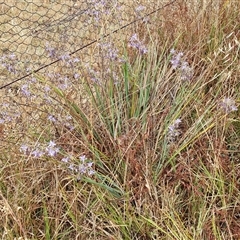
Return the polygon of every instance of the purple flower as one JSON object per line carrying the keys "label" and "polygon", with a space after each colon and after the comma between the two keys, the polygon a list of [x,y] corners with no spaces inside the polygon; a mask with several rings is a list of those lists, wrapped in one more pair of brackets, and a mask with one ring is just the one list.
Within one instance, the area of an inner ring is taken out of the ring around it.
{"label": "purple flower", "polygon": [[67,53],[61,56],[60,57],[61,60],[65,62],[69,62],[70,60],[71,59],[69,54]]}
{"label": "purple flower", "polygon": [[9,56],[9,59],[14,60],[16,59],[16,55],[14,53],[10,53],[12,54],[9,54],[8,58]]}
{"label": "purple flower", "polygon": [[59,152],[59,148],[57,146],[56,148],[56,143],[52,141],[50,141],[46,149],[47,154],[52,157],[53,157]]}
{"label": "purple flower", "polygon": [[86,165],[82,164],[81,163],[78,167],[78,172],[81,174],[86,174],[88,169]]}
{"label": "purple flower", "polygon": [[129,47],[131,47],[138,50],[140,53],[141,54],[146,54],[148,51],[146,47],[145,48],[144,43],[143,45],[139,39],[138,40],[137,34],[136,34],[132,35],[132,36],[129,41]]}
{"label": "purple flower", "polygon": [[222,99],[219,103],[220,108],[226,113],[228,114],[229,113],[235,111],[239,110],[238,109],[234,100],[230,98],[226,98],[226,97]]}
{"label": "purple flower", "polygon": [[49,93],[50,89],[50,87],[49,86],[45,86],[44,89],[44,90],[46,94]]}
{"label": "purple flower", "polygon": [[73,79],[79,79],[80,75],[79,73],[75,73],[73,77],[75,78]]}
{"label": "purple flower", "polygon": [[20,148],[20,152],[24,152],[22,153],[27,154],[27,152],[29,149],[29,148],[26,144],[22,144]]}
{"label": "purple flower", "polygon": [[72,117],[71,116],[67,116],[66,116],[64,121],[63,119],[63,125],[71,131],[75,128],[72,124]]}
{"label": "purple flower", "polygon": [[35,158],[39,158],[43,156],[44,154],[44,152],[43,151],[39,149],[35,149],[35,150],[31,152],[31,155]]}
{"label": "purple flower", "polygon": [[18,71],[16,67],[18,64],[18,60],[15,54],[13,53],[8,54],[10,55],[5,55],[0,58],[0,64],[11,73],[16,74]]}
{"label": "purple flower", "polygon": [[10,72],[14,74],[18,73],[17,72],[17,71],[13,65],[8,64],[7,66],[6,64],[6,69]]}
{"label": "purple flower", "polygon": [[48,120],[55,123],[57,121],[55,117],[51,115],[49,115],[48,118]]}
{"label": "purple flower", "polygon": [[75,63],[81,62],[80,61],[80,59],[78,58],[74,58],[72,62]]}
{"label": "purple flower", "polygon": [[70,159],[69,157],[66,157],[61,160],[61,161],[65,163],[68,163]]}
{"label": "purple flower", "polygon": [[78,158],[80,159],[83,164],[86,160],[87,159],[85,155],[83,155]]}
{"label": "purple flower", "polygon": [[175,120],[168,128],[168,133],[167,137],[169,142],[171,142],[175,141],[178,136],[179,136],[181,132],[180,133],[179,126],[182,121],[179,118]]}
{"label": "purple flower", "polygon": [[88,160],[85,155],[80,156],[79,158],[81,162],[79,165],[79,173],[82,174],[87,174],[89,176],[93,175],[96,172],[92,169],[93,165],[93,162],[88,161]]}
{"label": "purple flower", "polygon": [[89,170],[88,171],[88,176],[91,176],[95,174],[95,171],[91,169]]}
{"label": "purple flower", "polygon": [[176,69],[180,66],[181,62],[181,57],[182,59],[183,53],[181,52],[177,53],[174,49],[171,49],[170,53],[172,54],[172,57],[170,61],[172,65],[173,69]]}
{"label": "purple flower", "polygon": [[29,90],[29,85],[28,84],[24,84],[23,86],[22,84],[21,90],[23,95],[27,96],[25,97],[30,97],[31,96],[31,92]]}
{"label": "purple flower", "polygon": [[181,72],[181,79],[184,81],[191,80],[193,76],[193,69],[189,66],[188,62],[182,62],[182,64],[180,68]]}
{"label": "purple flower", "polygon": [[95,172],[93,169],[93,162],[89,161],[85,155],[80,155],[79,158],[80,162],[76,163],[70,160],[73,158],[68,157],[62,158],[64,159],[60,160],[66,164],[67,164],[68,169],[70,169],[73,175],[74,175],[78,178],[76,179],[81,179],[81,177],[85,175],[90,176],[92,176]]}
{"label": "purple flower", "polygon": [[52,58],[56,58],[57,56],[57,54],[56,49],[48,45],[50,44],[48,42],[46,45],[46,48],[45,48],[47,52],[48,52],[50,57]]}
{"label": "purple flower", "polygon": [[85,155],[80,156],[79,158],[81,162],[78,166],[78,171],[80,175],[85,174],[87,174],[89,176],[93,175],[96,172],[92,169],[93,165],[93,162],[88,161],[88,160]]}
{"label": "purple flower", "polygon": [[146,9],[146,7],[142,5],[140,5],[134,9],[138,12],[142,11]]}
{"label": "purple flower", "polygon": [[117,61],[121,62],[122,60],[123,59],[119,58],[118,53],[118,49],[114,47],[112,43],[99,43],[98,46],[99,46],[101,51],[104,56],[104,58],[106,58],[112,61]]}
{"label": "purple flower", "polygon": [[170,63],[172,64],[172,68],[174,69],[178,69],[181,75],[181,78],[183,81],[190,80],[192,79],[194,71],[193,72],[193,68],[190,67],[188,62],[182,60],[183,54],[182,52],[176,52],[173,48],[172,50],[171,48],[170,53],[172,56]]}
{"label": "purple flower", "polygon": [[74,172],[75,170],[76,172],[76,169],[73,164],[69,164],[68,169],[69,169]]}

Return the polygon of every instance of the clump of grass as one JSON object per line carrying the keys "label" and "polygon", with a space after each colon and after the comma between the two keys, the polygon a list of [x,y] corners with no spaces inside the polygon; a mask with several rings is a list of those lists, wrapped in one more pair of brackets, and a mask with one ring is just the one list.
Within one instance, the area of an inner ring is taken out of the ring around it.
{"label": "clump of grass", "polygon": [[[20,96],[14,100],[20,114],[7,110],[6,105],[1,116],[1,142],[0,207],[2,215],[0,231],[4,239],[110,239],[239,239],[239,233],[239,134],[239,78],[238,58],[239,50],[237,12],[231,1],[221,1],[215,10],[212,2],[195,8],[184,1],[177,1],[172,7],[163,10],[164,22],[159,18],[160,30],[146,22],[140,23],[125,41],[116,43],[111,39],[104,39],[97,44],[95,57],[99,63],[86,65],[74,57],[67,54],[63,55],[59,72],[50,74],[36,74],[20,87]],[[64,74],[73,71],[75,75],[72,83]],[[74,69],[83,69],[80,73]]]}

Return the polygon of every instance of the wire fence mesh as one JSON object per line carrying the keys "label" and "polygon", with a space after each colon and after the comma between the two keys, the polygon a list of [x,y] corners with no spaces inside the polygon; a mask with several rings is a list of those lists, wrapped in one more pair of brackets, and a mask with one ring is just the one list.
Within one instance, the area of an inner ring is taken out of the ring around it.
{"label": "wire fence mesh", "polygon": [[[141,32],[146,30],[143,24],[150,24],[149,17],[144,18],[148,13],[164,6],[169,1],[159,0],[121,1],[113,0],[55,1],[47,0],[42,2],[36,1],[7,1],[0,3],[0,84],[4,85],[14,80],[43,67],[42,71],[51,75],[58,75],[63,74],[63,67],[59,62],[47,68],[44,67],[60,58],[66,63],[75,65],[75,72],[71,74],[76,77],[82,71],[83,67],[88,69],[88,71],[92,71],[89,67],[92,63],[95,67],[100,64],[99,52],[101,56],[113,58],[116,53],[113,46],[119,44],[129,38],[131,33],[136,32],[136,27]],[[141,18],[138,23],[130,24],[127,30],[123,30],[118,34],[110,34],[131,22]],[[104,39],[107,34],[108,40]]]}

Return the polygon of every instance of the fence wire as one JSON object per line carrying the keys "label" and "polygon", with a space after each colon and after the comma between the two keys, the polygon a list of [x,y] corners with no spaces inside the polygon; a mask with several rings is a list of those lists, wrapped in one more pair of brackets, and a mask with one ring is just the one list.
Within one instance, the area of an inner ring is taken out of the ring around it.
{"label": "fence wire", "polygon": [[[69,64],[74,64],[81,61],[81,64],[76,64],[75,72],[71,73],[76,77],[83,68],[83,66],[91,72],[90,65],[96,68],[99,64],[99,53],[102,52],[102,56],[106,57],[106,49],[113,48],[113,45],[117,45],[130,38],[131,33],[136,32],[136,27],[140,33],[143,25],[151,23],[148,17],[144,18],[149,13],[169,3],[169,1],[159,0],[147,0],[131,1],[107,0],[61,1],[47,0],[42,2],[36,1],[7,1],[0,3],[0,82],[1,86],[9,83],[32,72],[42,68],[42,72],[47,73],[51,78],[51,75],[60,75],[63,70],[63,66],[55,59],[61,59]],[[123,30],[118,36],[111,33],[130,23],[138,19],[141,19],[141,23],[129,25],[128,30]],[[108,40],[99,41],[102,36],[108,36]],[[95,43],[93,46],[82,49],[81,47],[87,46],[91,43]],[[101,48],[98,47],[99,42],[101,42]],[[50,64],[51,68],[44,68]],[[69,55],[76,52],[73,57]],[[77,52],[80,48],[82,52]],[[55,61],[57,64],[51,65]]]}

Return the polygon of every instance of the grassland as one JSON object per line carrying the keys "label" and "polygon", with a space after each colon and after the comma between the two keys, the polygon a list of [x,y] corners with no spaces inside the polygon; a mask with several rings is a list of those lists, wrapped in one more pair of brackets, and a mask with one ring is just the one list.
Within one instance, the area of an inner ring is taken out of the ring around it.
{"label": "grassland", "polygon": [[[16,84],[16,91],[1,88],[0,140],[0,238],[8,240],[37,239],[149,240],[153,239],[174,240],[240,240],[240,103],[240,54],[240,1],[226,0],[198,1],[194,4],[186,0],[177,0],[170,5],[106,38],[99,38],[98,42],[78,53],[71,55],[83,39],[82,32],[78,42],[68,37],[69,49],[64,48],[65,41],[55,44],[50,33],[38,46],[44,54],[42,61],[62,60],[43,71],[35,73]],[[109,7],[102,3],[88,12],[95,30],[91,34],[102,36],[108,29],[107,21],[111,18],[111,32],[114,25],[114,18],[119,27],[121,17],[124,21],[143,16],[155,5],[147,0],[138,5],[121,8],[122,1],[115,5],[113,0]],[[1,56],[2,80],[15,78],[30,71],[20,62],[22,48],[15,52],[3,51]],[[77,25],[67,25],[68,30]],[[10,48],[5,41],[4,48]],[[32,43],[28,38],[27,43]]]}

